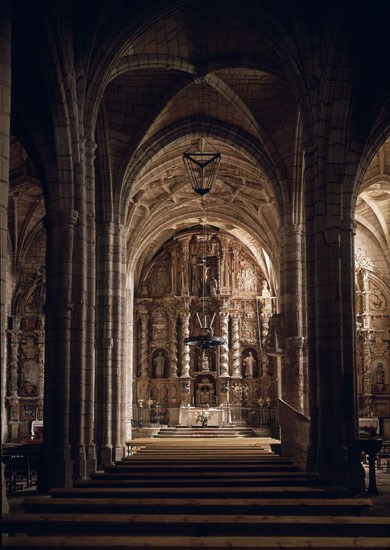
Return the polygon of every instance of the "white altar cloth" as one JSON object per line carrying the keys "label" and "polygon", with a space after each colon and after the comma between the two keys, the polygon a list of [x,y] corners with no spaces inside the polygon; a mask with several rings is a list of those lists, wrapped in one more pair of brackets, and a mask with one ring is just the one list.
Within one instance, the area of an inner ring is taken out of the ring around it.
{"label": "white altar cloth", "polygon": [[205,412],[209,414],[208,425],[221,427],[230,424],[230,414],[229,410],[221,407],[212,407],[208,408],[196,407],[181,407],[179,410],[179,425],[188,427],[195,426],[201,426],[201,424],[196,422],[196,418],[201,412]]}

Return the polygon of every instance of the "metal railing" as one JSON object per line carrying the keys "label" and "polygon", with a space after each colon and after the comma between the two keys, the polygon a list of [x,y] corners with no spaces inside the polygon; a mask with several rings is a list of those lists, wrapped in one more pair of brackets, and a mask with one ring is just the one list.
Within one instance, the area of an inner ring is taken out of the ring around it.
{"label": "metal railing", "polygon": [[266,407],[262,408],[258,407],[242,407],[238,405],[228,405],[231,409],[231,419],[232,423],[246,423],[249,427],[258,428],[279,428],[279,422],[278,407]]}

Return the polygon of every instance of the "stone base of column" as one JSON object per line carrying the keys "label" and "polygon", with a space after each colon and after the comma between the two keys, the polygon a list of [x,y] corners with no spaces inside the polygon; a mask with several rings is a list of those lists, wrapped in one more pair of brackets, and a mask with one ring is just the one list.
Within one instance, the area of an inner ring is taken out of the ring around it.
{"label": "stone base of column", "polygon": [[86,453],[84,445],[76,445],[75,453],[76,457],[74,461],[73,468],[73,476],[75,480],[80,479],[86,479],[87,475],[86,466]]}
{"label": "stone base of column", "polygon": [[100,465],[103,467],[112,465],[113,461],[112,460],[112,445],[103,445],[101,446],[100,455],[101,456]]}
{"label": "stone base of column", "polygon": [[318,451],[317,470],[320,474],[333,480],[334,482],[345,486],[351,495],[363,494],[365,490],[364,478],[365,474],[364,469],[361,463],[358,449],[353,450],[352,448],[348,451],[347,447],[336,448],[332,450],[320,447]]}
{"label": "stone base of column", "polygon": [[60,487],[72,487],[74,479],[74,461],[70,457],[70,447],[66,447],[63,451],[53,452],[50,449],[43,454],[38,476],[38,491],[43,493],[48,492],[51,488]]}
{"label": "stone base of column", "polygon": [[123,459],[125,455],[124,450],[125,449],[121,446],[117,445],[113,447],[112,452],[112,457],[113,461],[119,461]]}
{"label": "stone base of column", "polygon": [[97,471],[96,445],[89,445],[87,448],[86,472],[87,476],[89,476]]}

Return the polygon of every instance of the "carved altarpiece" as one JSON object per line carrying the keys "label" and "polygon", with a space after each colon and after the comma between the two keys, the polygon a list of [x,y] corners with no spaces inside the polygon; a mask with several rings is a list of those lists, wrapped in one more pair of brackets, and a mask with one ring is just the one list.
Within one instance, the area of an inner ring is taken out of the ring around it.
{"label": "carved altarpiece", "polygon": [[6,393],[6,406],[9,431],[8,436],[8,442],[19,442],[31,436],[31,426],[33,421],[43,421],[44,371],[45,343],[45,320],[43,312],[43,307],[45,291],[45,280],[43,272],[38,272],[32,283],[30,279],[19,285],[14,297],[13,304],[14,313],[9,319],[9,327],[7,331],[8,349],[8,381]]}
{"label": "carved altarpiece", "polygon": [[[235,238],[218,231],[195,229],[176,236],[163,247],[143,273],[135,301],[136,321],[139,327],[136,353],[137,375],[135,382],[135,402],[142,406],[148,401],[173,409],[185,405],[209,404],[217,405],[228,403],[251,407],[256,407],[260,397],[268,398],[275,404],[277,398],[272,358],[265,355],[263,349],[270,317],[274,312],[274,304],[266,277],[250,252]],[[225,344],[202,351],[184,343],[184,337],[200,335],[200,321],[211,327],[214,334],[223,338]],[[247,376],[244,364],[250,350],[254,361],[251,376]],[[160,366],[164,363],[164,377],[156,373],[156,357],[160,357]]]}
{"label": "carved altarpiece", "polygon": [[371,265],[356,261],[356,301],[357,323],[357,355],[356,359],[358,375],[359,405],[359,417],[375,416],[380,418],[390,417],[390,360],[389,337],[390,321],[389,317],[390,303],[390,287],[374,271]]}

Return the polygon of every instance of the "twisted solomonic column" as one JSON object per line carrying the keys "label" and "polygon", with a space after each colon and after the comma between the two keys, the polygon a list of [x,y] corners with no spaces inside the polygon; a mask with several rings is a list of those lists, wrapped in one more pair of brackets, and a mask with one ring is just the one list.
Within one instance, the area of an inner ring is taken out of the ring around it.
{"label": "twisted solomonic column", "polygon": [[239,321],[239,315],[234,315],[232,319],[232,378],[241,379],[242,377],[240,361],[240,344]]}
{"label": "twisted solomonic column", "polygon": [[223,340],[223,344],[221,345],[220,368],[220,378],[229,378],[229,360],[228,337],[228,330],[229,316],[227,312],[220,312],[221,324],[221,336]]}
{"label": "twisted solomonic column", "polygon": [[190,333],[189,328],[189,324],[190,314],[186,312],[180,314],[182,330],[183,353],[182,354],[182,363],[181,378],[190,378],[190,350],[189,345],[184,344],[185,338],[189,337]]}

